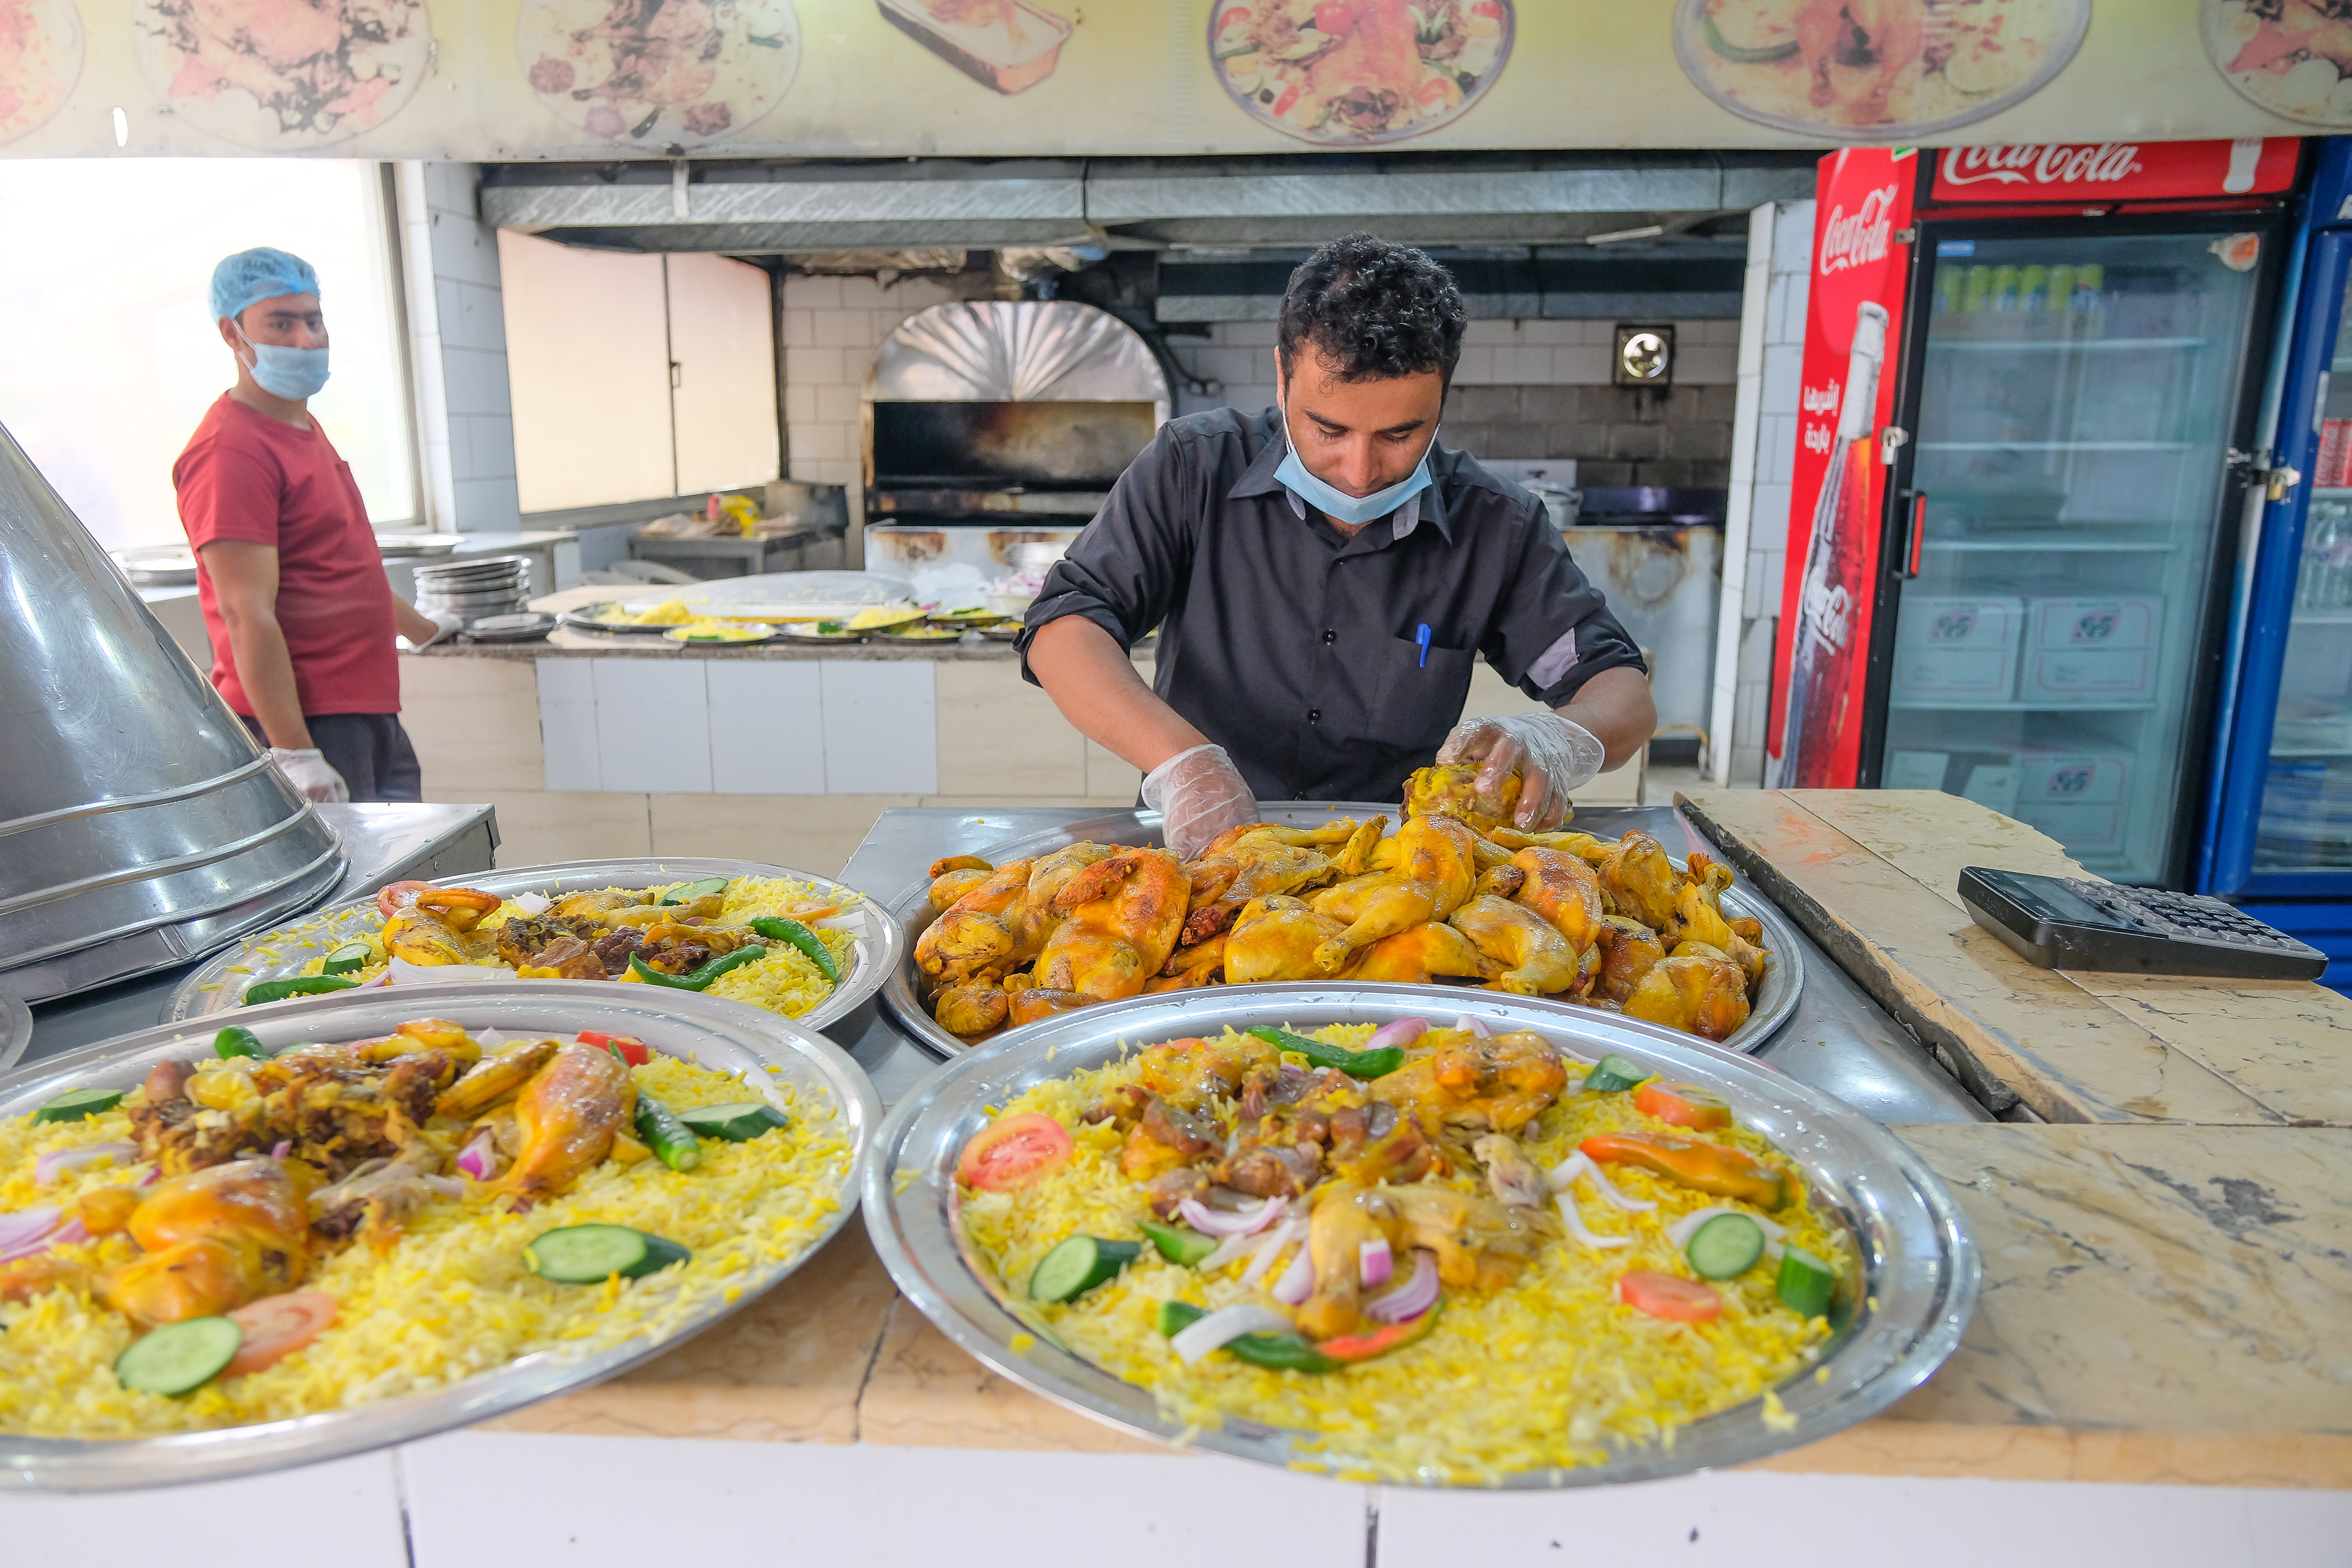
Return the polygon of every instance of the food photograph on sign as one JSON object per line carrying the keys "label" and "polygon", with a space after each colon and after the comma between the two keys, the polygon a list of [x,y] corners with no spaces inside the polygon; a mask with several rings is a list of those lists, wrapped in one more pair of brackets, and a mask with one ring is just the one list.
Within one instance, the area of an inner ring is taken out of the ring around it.
{"label": "food photograph on sign", "polygon": [[2352,17],[2340,4],[2324,0],[2205,0],[2201,18],[2202,37],[2214,64],[2231,87],[2258,106],[2289,119],[2321,126],[2352,126]]}
{"label": "food photograph on sign", "polygon": [[1214,10],[1210,26],[1210,53],[1228,94],[1253,117],[1290,135],[1324,144],[1352,145],[1394,142],[1422,134],[1456,120],[1492,85],[1510,56],[1515,19],[1511,0],[1255,0]]}
{"label": "food photograph on sign", "polygon": [[518,27],[517,48],[531,89],[546,109],[594,142],[653,149],[709,145],[737,133],[773,108],[794,79],[802,30],[790,0],[526,0]]}
{"label": "food photograph on sign", "polygon": [[143,76],[179,120],[228,141],[260,151],[289,151],[340,142],[382,125],[415,96],[432,59],[433,42],[428,16],[418,0],[143,0],[131,13],[134,47]]}
{"label": "food photograph on sign", "polygon": [[9,141],[44,123],[66,100],[80,74],[84,45],[73,0],[0,0],[0,143]]}
{"label": "food photograph on sign", "polygon": [[1050,77],[1057,67],[1060,50],[1075,30],[1071,18],[1024,0],[877,0],[883,17],[954,67],[983,85],[1008,95],[1025,90]]}
{"label": "food photograph on sign", "polygon": [[2090,24],[2090,0],[1683,0],[1675,17],[1675,48],[1686,75],[1713,101],[1747,120],[1781,129],[1874,143],[1926,135],[1973,123],[2018,104],[2045,85],[2072,59]]}

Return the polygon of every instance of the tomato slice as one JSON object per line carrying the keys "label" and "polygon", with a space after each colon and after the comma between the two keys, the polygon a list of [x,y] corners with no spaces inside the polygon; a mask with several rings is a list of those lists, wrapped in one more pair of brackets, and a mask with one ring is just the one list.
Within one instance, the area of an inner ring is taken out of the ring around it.
{"label": "tomato slice", "polygon": [[1730,1127],[1733,1119],[1727,1100],[1713,1092],[1697,1085],[1652,1079],[1642,1084],[1634,1092],[1633,1104],[1639,1111],[1672,1125],[1707,1131]]}
{"label": "tomato slice", "polygon": [[619,1056],[626,1065],[633,1067],[646,1065],[650,1059],[650,1049],[641,1041],[630,1037],[616,1037],[602,1031],[581,1031],[577,1037],[583,1045],[608,1048]]}
{"label": "tomato slice", "polygon": [[1252,13],[1247,6],[1237,6],[1226,10],[1218,17],[1217,27],[1220,31],[1237,26],[1247,26],[1252,20]]}
{"label": "tomato slice", "polygon": [[1446,1302],[1441,1298],[1428,1310],[1412,1319],[1370,1331],[1316,1342],[1314,1349],[1334,1361],[1349,1363],[1369,1360],[1415,1342],[1426,1337],[1435,1326]]}
{"label": "tomato slice", "polygon": [[1025,1113],[999,1119],[967,1142],[958,1162],[957,1177],[964,1184],[987,1190],[1003,1190],[1019,1185],[1060,1163],[1072,1151],[1072,1140],[1067,1131],[1053,1118],[1040,1113]]}
{"label": "tomato slice", "polygon": [[401,901],[412,901],[416,894],[441,890],[440,885],[420,880],[404,880],[389,884],[377,891],[376,901],[380,913],[386,919],[392,918]]}
{"label": "tomato slice", "polygon": [[228,1314],[241,1328],[244,1336],[236,1354],[219,1374],[225,1378],[243,1376],[267,1369],[292,1352],[308,1345],[335,1321],[340,1305],[334,1296],[310,1289],[262,1298]]}
{"label": "tomato slice", "polygon": [[1620,1277],[1617,1292],[1624,1304],[1648,1315],[1667,1321],[1696,1323],[1712,1321],[1720,1315],[1723,1302],[1717,1292],[1709,1286],[1660,1272],[1636,1270]]}
{"label": "tomato slice", "polygon": [[1344,35],[1348,32],[1354,19],[1353,6],[1349,0],[1322,0],[1314,8],[1313,24],[1318,30],[1335,37]]}

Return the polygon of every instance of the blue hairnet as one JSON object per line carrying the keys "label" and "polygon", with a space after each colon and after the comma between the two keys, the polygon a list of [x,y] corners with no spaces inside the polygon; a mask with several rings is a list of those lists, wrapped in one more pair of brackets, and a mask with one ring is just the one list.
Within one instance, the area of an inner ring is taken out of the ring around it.
{"label": "blue hairnet", "polygon": [[296,293],[320,294],[320,285],[314,269],[300,258],[272,247],[257,247],[234,254],[218,263],[211,279],[210,300],[213,318],[239,318],[244,310],[258,300]]}

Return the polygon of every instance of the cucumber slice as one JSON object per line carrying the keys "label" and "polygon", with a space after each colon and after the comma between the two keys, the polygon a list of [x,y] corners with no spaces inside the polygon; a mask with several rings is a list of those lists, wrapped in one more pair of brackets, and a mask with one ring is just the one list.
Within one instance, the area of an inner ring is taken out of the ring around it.
{"label": "cucumber slice", "polygon": [[322,963],[321,973],[330,975],[341,975],[364,967],[373,958],[373,949],[365,942],[353,942],[341,945],[329,953]]}
{"label": "cucumber slice", "polygon": [[788,1118],[765,1102],[741,1101],[677,1111],[678,1120],[696,1134],[740,1142],[751,1141],[771,1131],[789,1126]]}
{"label": "cucumber slice", "polygon": [[219,1373],[237,1353],[244,1332],[236,1321],[225,1316],[205,1316],[160,1327],[131,1344],[118,1356],[113,1368],[118,1380],[125,1388],[167,1396],[187,1395]]}
{"label": "cucumber slice", "polygon": [[1034,1268],[1028,1289],[1033,1300],[1047,1302],[1066,1302],[1115,1278],[1122,1268],[1140,1256],[1140,1244],[1081,1236],[1068,1238],[1050,1250]]}
{"label": "cucumber slice", "polygon": [[51,1100],[37,1109],[31,1120],[36,1123],[75,1121],[114,1108],[122,1099],[125,1091],[91,1089],[75,1089]]}
{"label": "cucumber slice", "polygon": [[615,1274],[625,1279],[635,1279],[690,1259],[690,1251],[675,1242],[625,1226],[605,1224],[588,1224],[549,1230],[528,1244],[524,1250],[525,1264],[541,1277],[559,1283],[596,1284]]}
{"label": "cucumber slice", "polygon": [[1183,1267],[1194,1268],[1215,1251],[1220,1243],[1218,1238],[1202,1235],[1189,1228],[1167,1224],[1147,1217],[1138,1221],[1138,1226],[1164,1258]]}
{"label": "cucumber slice", "polygon": [[1585,1078],[1582,1088],[1587,1091],[1618,1092],[1632,1089],[1654,1075],[1645,1071],[1620,1055],[1611,1053],[1605,1055]]}
{"label": "cucumber slice", "polygon": [[1738,1214],[1720,1214],[1706,1221],[1692,1235],[1685,1252],[1694,1272],[1706,1279],[1727,1279],[1743,1273],[1762,1256],[1766,1240],[1764,1230],[1751,1216]]}
{"label": "cucumber slice", "polygon": [[682,904],[699,898],[723,893],[729,883],[729,878],[715,877],[694,881],[673,889],[660,900],[664,906]]}
{"label": "cucumber slice", "polygon": [[1785,1247],[1775,1289],[1782,1303],[1807,1319],[1823,1315],[1831,1302],[1835,1281],[1834,1274],[1824,1261],[1797,1247]]}

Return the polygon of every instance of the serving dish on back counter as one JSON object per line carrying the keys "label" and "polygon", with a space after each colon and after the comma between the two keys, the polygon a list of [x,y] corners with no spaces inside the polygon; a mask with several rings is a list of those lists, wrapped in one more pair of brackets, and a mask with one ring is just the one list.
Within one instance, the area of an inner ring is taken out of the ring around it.
{"label": "serving dish on back counter", "polygon": [[[1009,1032],[950,1063],[894,1109],[864,1167],[866,1227],[900,1291],[960,1347],[1029,1390],[1132,1435],[1353,1480],[1534,1489],[1642,1479],[1757,1460],[1814,1441],[1875,1415],[1926,1380],[1957,1346],[1978,1293],[1979,1264],[1961,1211],[1924,1161],[1849,1107],[1739,1054],[1671,1029],[1538,997],[1458,992],[1459,1020],[1422,986],[1282,984],[1195,989],[1081,1008]],[[1243,1166],[1270,1152],[1284,1158],[1288,1184],[1258,1185]],[[1442,1060],[1484,1053],[1500,1072],[1455,1074]],[[1350,1161],[1406,1159],[1375,1180]],[[1548,1059],[1548,1080],[1517,1070]]]}
{"label": "serving dish on back counter", "polygon": [[[1727,868],[1736,879],[1720,898],[1727,917],[1752,919],[1759,924],[1769,962],[1753,988],[1747,1017],[1721,1043],[1730,1050],[1752,1051],[1770,1038],[1794,1013],[1804,985],[1803,943],[1778,908]],[[948,1058],[971,1049],[971,1042],[941,1026],[929,1004],[930,982],[917,964],[916,947],[935,916],[929,879],[908,887],[891,900],[887,912],[904,929],[904,949],[881,989],[882,1002],[895,1023],[933,1053]],[[1045,855],[1087,842],[1120,846],[1159,846],[1164,843],[1159,814],[1137,809],[1088,818],[987,847],[987,859],[995,864]],[[1314,829],[1339,818],[1391,817],[1389,835],[1397,831],[1397,806],[1359,802],[1265,802],[1257,806],[1263,822]],[[1434,1008],[1493,994],[1474,986],[1439,983],[1423,988],[1434,994]]]}
{"label": "serving dish on back counter", "polygon": [[[0,1306],[10,1359],[0,1364],[0,1489],[100,1490],[185,1484],[315,1463],[471,1425],[627,1370],[755,1300],[815,1255],[855,1211],[856,1164],[877,1124],[880,1105],[864,1072],[835,1045],[793,1021],[693,995],[577,981],[349,992],[243,1012],[223,1053],[219,1018],[185,1019],[43,1061],[0,1079],[0,1176],[37,1169],[51,1229],[19,1244],[12,1269],[37,1263],[91,1282],[90,1289],[36,1289]],[[588,1104],[579,1075],[642,1110],[656,1096],[686,1131],[656,1156],[619,1142],[642,1115],[551,1172],[528,1142],[506,1163],[463,1120],[498,1103],[499,1081],[458,1107],[447,1093],[511,1062],[502,1093]],[[215,1178],[242,1195],[232,1217],[276,1219],[252,1285],[193,1315],[145,1289],[168,1247],[212,1246],[222,1219],[194,1202]],[[395,1128],[366,1122],[366,1107],[402,1097],[401,1074],[427,1078],[420,1120],[392,1159],[354,1160]],[[299,1076],[341,1091],[347,1109],[322,1124],[305,1119],[314,1100],[222,1099],[239,1079],[260,1089]],[[167,1111],[196,1093],[231,1107],[218,1130]],[[607,1247],[634,1239],[643,1259],[581,1268],[583,1244]],[[112,1195],[129,1200],[129,1223],[83,1226]],[[19,1232],[40,1229],[43,1213],[21,1209],[6,1217]],[[173,1224],[142,1219],[150,1203],[171,1208]],[[35,1121],[60,1103],[85,1114]],[[569,1229],[569,1258],[548,1237]],[[211,1362],[185,1358],[216,1340]]]}
{"label": "serving dish on back counter", "polygon": [[[843,1042],[855,1043],[876,1017],[880,989],[899,961],[906,942],[897,921],[846,884],[791,868],[733,859],[676,858],[615,859],[524,867],[479,873],[446,885],[512,900],[527,897],[551,900],[604,889],[677,887],[717,879],[753,879],[793,886],[775,889],[780,907],[837,905],[837,913],[812,917],[805,924],[846,934],[847,945],[836,957],[841,978],[793,1021]],[[341,901],[231,946],[192,971],[173,992],[166,1017],[175,1020],[225,1013],[257,1011],[242,1000],[252,986],[302,977],[341,948],[381,931],[385,920],[381,893]],[[394,978],[388,989],[428,990],[435,979],[429,970]],[[747,984],[721,975],[714,1000]],[[503,978],[525,990],[541,982],[518,978],[509,970]],[[352,972],[367,976],[378,967],[373,964]]]}

